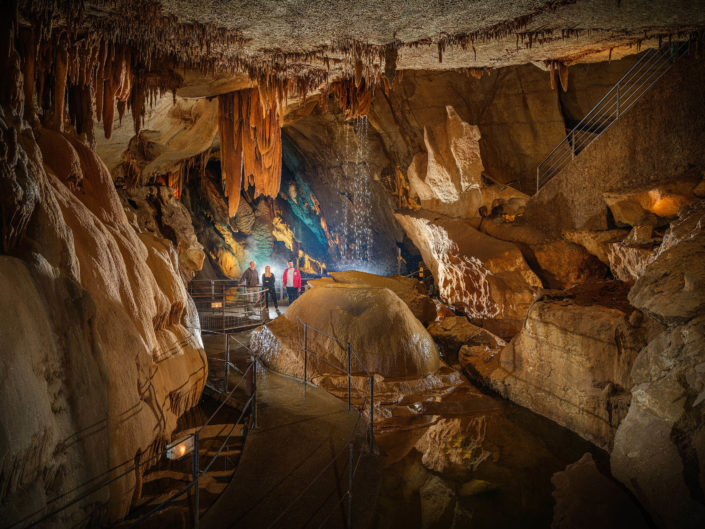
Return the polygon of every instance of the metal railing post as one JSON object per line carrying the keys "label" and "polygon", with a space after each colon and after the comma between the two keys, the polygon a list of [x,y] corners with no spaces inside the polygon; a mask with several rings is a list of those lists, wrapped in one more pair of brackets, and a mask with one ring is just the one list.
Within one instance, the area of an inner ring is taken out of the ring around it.
{"label": "metal railing post", "polygon": [[347,342],[347,364],[348,370],[347,368],[348,374],[348,410],[352,409],[351,408],[351,344]]}
{"label": "metal railing post", "polygon": [[226,395],[228,393],[229,377],[229,367],[230,363],[229,346],[229,334],[227,333],[223,336],[225,336],[225,366],[224,385],[225,391]]}
{"label": "metal railing post", "polygon": [[371,454],[374,447],[374,392],[374,375],[370,375],[370,420],[369,443],[369,450]]}
{"label": "metal railing post", "polygon": [[253,429],[257,427],[257,371],[256,358],[252,356],[252,363],[253,389],[253,397],[251,405],[252,405],[252,418],[253,416],[252,425]]}
{"label": "metal railing post", "polygon": [[621,84],[617,83],[617,90],[616,88],[617,94],[616,114],[616,118],[619,119],[620,115],[620,85]]}
{"label": "metal railing post", "polygon": [[304,385],[307,381],[307,366],[308,346],[308,327],[307,323],[304,323]]}
{"label": "metal railing post", "polygon": [[351,442],[349,445],[349,453],[348,464],[349,468],[348,477],[348,508],[347,529],[352,529],[352,500],[353,478],[354,471],[353,468],[353,445]]}
{"label": "metal railing post", "polygon": [[222,329],[224,332],[226,327],[225,320],[225,315],[226,295],[226,290],[224,286],[223,288],[222,301],[222,307],[221,311],[222,317]]}
{"label": "metal railing post", "polygon": [[199,517],[199,465],[199,433],[197,429],[194,435],[194,446],[192,460],[192,468],[193,480],[195,481],[194,492],[194,528],[199,529],[200,522]]}

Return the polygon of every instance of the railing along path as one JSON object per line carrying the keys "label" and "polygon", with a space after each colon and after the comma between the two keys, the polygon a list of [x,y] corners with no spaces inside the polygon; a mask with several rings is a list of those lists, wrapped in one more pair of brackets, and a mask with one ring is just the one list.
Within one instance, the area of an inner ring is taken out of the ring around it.
{"label": "railing along path", "polygon": [[605,132],[639,100],[689,49],[689,42],[671,43],[657,49],[648,49],[640,58],[548,155],[536,168],[536,193],[567,164]]}

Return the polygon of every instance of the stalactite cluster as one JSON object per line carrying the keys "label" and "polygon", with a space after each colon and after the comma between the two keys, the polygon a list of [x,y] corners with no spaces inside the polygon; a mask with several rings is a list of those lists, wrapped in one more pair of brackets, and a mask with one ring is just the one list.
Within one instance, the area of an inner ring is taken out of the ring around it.
{"label": "stalactite cluster", "polygon": [[281,115],[278,97],[282,95],[280,90],[260,85],[260,88],[240,91],[219,96],[219,130],[221,141],[221,163],[224,192],[228,200],[229,216],[234,216],[238,210],[241,186],[255,185],[255,197],[261,195],[276,196],[279,190],[281,174]]}
{"label": "stalactite cluster", "polygon": [[72,39],[69,32],[64,29],[54,31],[49,40],[42,40],[37,37],[43,32],[40,28],[26,28],[21,31],[20,41],[23,51],[24,67],[25,117],[31,121],[38,115],[45,126],[58,130],[64,130],[67,121],[77,134],[85,134],[90,145],[95,144],[94,120],[102,121],[105,137],[111,138],[116,109],[120,120],[128,108],[132,110],[135,130],[139,131],[145,110],[146,100],[154,100],[157,94],[162,94],[167,90],[174,90],[180,81],[179,77],[166,75],[148,75],[138,56],[130,46],[115,43],[97,34]]}
{"label": "stalactite cluster", "polygon": [[374,91],[375,84],[370,82],[364,77],[359,78],[355,77],[337,81],[331,84],[331,90],[344,114],[345,119],[353,119],[358,117],[367,115]]}

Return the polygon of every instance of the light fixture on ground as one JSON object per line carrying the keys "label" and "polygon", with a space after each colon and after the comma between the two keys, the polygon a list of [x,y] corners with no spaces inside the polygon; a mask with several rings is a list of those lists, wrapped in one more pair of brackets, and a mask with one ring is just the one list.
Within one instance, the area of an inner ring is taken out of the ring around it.
{"label": "light fixture on ground", "polygon": [[187,455],[193,452],[195,436],[191,434],[187,436],[167,445],[167,450],[166,455],[169,460],[178,460]]}

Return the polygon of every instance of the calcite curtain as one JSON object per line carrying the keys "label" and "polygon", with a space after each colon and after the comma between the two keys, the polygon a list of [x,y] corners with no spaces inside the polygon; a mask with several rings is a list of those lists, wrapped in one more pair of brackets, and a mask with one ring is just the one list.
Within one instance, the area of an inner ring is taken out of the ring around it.
{"label": "calcite curtain", "polygon": [[274,91],[269,95],[256,88],[219,96],[219,129],[221,144],[221,158],[222,180],[225,194],[228,200],[229,217],[235,216],[238,208],[241,186],[255,185],[255,197],[261,195],[276,196],[280,186],[282,157],[280,113]]}

